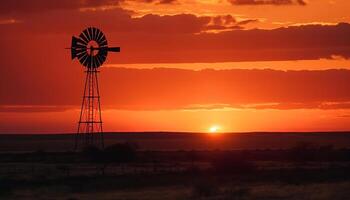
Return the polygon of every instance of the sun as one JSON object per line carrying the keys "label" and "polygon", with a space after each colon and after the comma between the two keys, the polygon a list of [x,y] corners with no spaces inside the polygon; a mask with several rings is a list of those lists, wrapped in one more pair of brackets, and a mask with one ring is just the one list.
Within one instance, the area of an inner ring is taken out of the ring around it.
{"label": "sun", "polygon": [[209,128],[209,133],[214,134],[218,133],[220,130],[220,126],[216,125],[214,125]]}

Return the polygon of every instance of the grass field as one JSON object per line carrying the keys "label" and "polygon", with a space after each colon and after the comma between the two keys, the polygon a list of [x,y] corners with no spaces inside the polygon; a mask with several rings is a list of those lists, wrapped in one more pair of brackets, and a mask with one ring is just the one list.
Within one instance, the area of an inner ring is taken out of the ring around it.
{"label": "grass field", "polygon": [[[156,133],[149,135],[143,133],[107,135],[108,145],[115,144],[123,146],[137,143],[138,149],[135,144],[130,152],[120,149],[73,152],[68,149],[58,149],[72,145],[72,135],[24,135],[1,136],[1,145],[0,160],[0,199],[125,199],[226,199],[230,200],[261,199],[272,200],[276,199],[317,200],[324,200],[328,199],[337,200],[348,199],[350,191],[350,159],[349,136],[345,133],[316,133],[312,135],[287,133],[283,136],[265,133],[226,135],[213,138],[212,136],[195,134],[189,135],[182,134]],[[268,144],[279,141],[273,148],[267,148]],[[119,160],[124,154],[129,156]]]}
{"label": "grass field", "polygon": [[[293,147],[295,144],[303,142],[313,143],[319,145],[332,145],[338,148],[346,148],[350,147],[350,133],[346,132],[300,133],[238,133],[227,133],[214,136],[206,133],[197,133],[153,132],[140,133],[135,132],[131,133],[104,133],[106,146],[120,142],[130,142],[137,143],[140,149],[145,150],[214,150],[219,149],[223,150],[240,149],[283,149]],[[73,150],[74,144],[74,135],[70,134],[49,134],[45,135],[39,134],[27,134],[23,135],[11,134],[0,134],[0,152],[9,151],[34,151],[39,150],[52,151],[56,152]]]}

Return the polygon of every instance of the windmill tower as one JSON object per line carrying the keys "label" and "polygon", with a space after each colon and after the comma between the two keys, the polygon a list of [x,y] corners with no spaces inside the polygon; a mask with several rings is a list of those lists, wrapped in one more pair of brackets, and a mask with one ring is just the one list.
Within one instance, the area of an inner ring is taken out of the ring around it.
{"label": "windmill tower", "polygon": [[79,37],[72,37],[71,52],[71,57],[73,61],[76,57],[85,68],[86,77],[82,103],[81,106],[80,116],[78,124],[78,128],[75,139],[75,150],[80,149],[86,146],[93,145],[104,149],[101,107],[98,80],[98,68],[103,64],[106,59],[108,52],[120,52],[120,47],[108,47],[107,41],[105,36],[98,28],[90,27],[84,30],[83,30]]}

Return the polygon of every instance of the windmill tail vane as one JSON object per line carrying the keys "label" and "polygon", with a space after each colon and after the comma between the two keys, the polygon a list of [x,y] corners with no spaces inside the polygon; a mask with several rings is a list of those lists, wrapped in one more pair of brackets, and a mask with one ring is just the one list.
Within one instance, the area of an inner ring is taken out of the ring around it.
{"label": "windmill tail vane", "polygon": [[106,60],[108,52],[120,52],[120,47],[109,47],[105,35],[98,29],[94,27],[90,27],[82,31],[78,38],[73,35],[71,43],[71,54],[71,60],[77,58],[82,65],[87,68],[86,73],[85,83],[83,96],[75,141],[75,150],[81,149],[92,145],[97,147],[104,148],[104,143],[102,123],[102,118],[98,77],[98,69]]}

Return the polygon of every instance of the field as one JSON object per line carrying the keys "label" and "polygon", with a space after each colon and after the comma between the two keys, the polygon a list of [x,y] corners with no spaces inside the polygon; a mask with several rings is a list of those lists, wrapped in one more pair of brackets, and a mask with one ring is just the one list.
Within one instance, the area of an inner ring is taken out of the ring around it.
{"label": "field", "polygon": [[215,136],[197,133],[112,133],[106,135],[106,149],[87,148],[79,152],[72,151],[73,135],[0,135],[0,199],[238,199],[269,199],[313,199],[317,200],[330,199],[348,199],[350,192],[350,133],[235,133]]}
{"label": "field", "polygon": [[[283,149],[292,147],[299,143],[305,142],[320,145],[332,145],[337,148],[345,148],[350,147],[350,133],[345,132],[301,133],[280,133],[276,132],[272,133],[229,133],[218,135],[209,135],[205,133],[180,133],[158,132],[154,132],[134,133],[104,133],[106,146],[120,142],[128,142],[137,143],[140,150],[169,150],[173,151],[180,150],[219,150],[256,149]],[[58,152],[73,150],[74,144],[74,135],[70,134],[51,134],[43,135],[27,134],[23,135],[9,134],[0,134],[0,152],[17,152],[24,151],[24,152],[40,150]]]}

